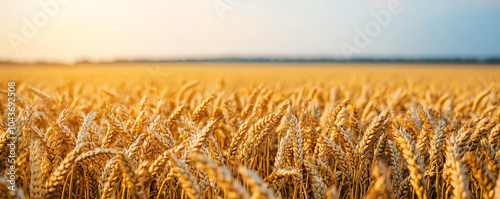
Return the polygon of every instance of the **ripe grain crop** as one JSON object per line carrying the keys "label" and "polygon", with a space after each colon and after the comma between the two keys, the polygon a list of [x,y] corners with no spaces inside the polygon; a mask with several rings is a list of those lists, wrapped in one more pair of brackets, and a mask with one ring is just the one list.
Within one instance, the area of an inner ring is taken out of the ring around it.
{"label": "ripe grain crop", "polygon": [[[141,67],[117,66],[100,68],[62,68],[30,71],[6,67],[6,73],[0,75],[0,111],[0,198],[215,198],[243,199],[248,198],[289,198],[293,199],[324,198],[352,199],[371,198],[417,198],[421,199],[474,198],[500,199],[500,70],[494,67],[460,68],[427,68],[395,67],[351,68],[334,66],[310,68],[274,66],[270,68],[249,66],[232,68],[207,66],[182,68],[166,66],[155,74],[146,73]],[[4,88],[11,79],[16,81],[17,106],[16,129],[16,192],[10,191],[7,175],[10,131],[7,127],[7,92]]]}

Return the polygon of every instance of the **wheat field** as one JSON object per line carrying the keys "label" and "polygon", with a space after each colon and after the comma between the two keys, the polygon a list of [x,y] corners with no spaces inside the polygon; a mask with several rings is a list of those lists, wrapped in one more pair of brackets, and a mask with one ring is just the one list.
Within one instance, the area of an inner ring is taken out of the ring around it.
{"label": "wheat field", "polygon": [[[370,198],[466,199],[500,199],[500,68],[493,66],[318,64],[136,64],[116,64],[64,66],[0,66],[0,111],[0,198],[119,198],[227,198],[231,199],[268,198],[318,199],[323,198],[353,199]],[[16,81],[16,108],[15,130],[8,129],[8,81]],[[15,191],[11,191],[8,176],[11,132],[17,139],[15,150]]]}

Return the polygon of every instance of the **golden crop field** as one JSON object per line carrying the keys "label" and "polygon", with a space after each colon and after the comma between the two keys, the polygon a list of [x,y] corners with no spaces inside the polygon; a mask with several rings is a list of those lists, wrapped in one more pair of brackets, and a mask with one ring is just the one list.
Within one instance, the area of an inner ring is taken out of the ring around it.
{"label": "golden crop field", "polygon": [[[500,199],[500,68],[496,66],[463,65],[339,64],[290,64],[125,63],[117,64],[62,66],[0,66],[0,174],[0,198],[103,198],[221,198],[238,199],[274,198],[313,199],[327,198],[350,199],[372,198],[465,199]],[[15,93],[15,102],[10,103],[11,93]]]}

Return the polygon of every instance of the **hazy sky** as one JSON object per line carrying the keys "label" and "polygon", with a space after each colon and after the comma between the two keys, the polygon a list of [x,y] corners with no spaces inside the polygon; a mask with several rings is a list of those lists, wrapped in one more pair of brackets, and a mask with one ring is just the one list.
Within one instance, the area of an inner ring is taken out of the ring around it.
{"label": "hazy sky", "polygon": [[[134,59],[157,59],[240,56],[293,57],[332,57],[336,58],[355,57],[476,57],[480,58],[500,56],[500,0],[369,0],[197,0],[87,0],[83,1],[69,0],[44,0],[34,1],[0,0],[0,60],[31,61],[55,61],[72,62],[85,59],[93,60]],[[391,19],[380,25],[373,13],[391,13]],[[398,12],[390,12],[391,8],[397,8]]]}

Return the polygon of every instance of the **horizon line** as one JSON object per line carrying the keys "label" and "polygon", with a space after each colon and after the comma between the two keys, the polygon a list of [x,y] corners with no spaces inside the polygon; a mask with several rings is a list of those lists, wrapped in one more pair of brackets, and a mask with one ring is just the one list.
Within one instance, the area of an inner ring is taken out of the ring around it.
{"label": "horizon line", "polygon": [[438,64],[500,64],[500,56],[496,57],[484,58],[458,58],[460,57],[452,58],[384,58],[362,57],[349,59],[329,58],[291,58],[269,57],[258,57],[254,58],[246,57],[229,57],[207,58],[196,58],[174,59],[118,59],[111,61],[101,61],[81,60],[68,64],[64,62],[50,61],[29,61],[25,62],[6,60],[0,60],[0,65],[8,64],[15,65],[41,65],[48,64],[65,65],[88,64],[98,64],[121,63],[412,63],[419,64],[417,63]]}

